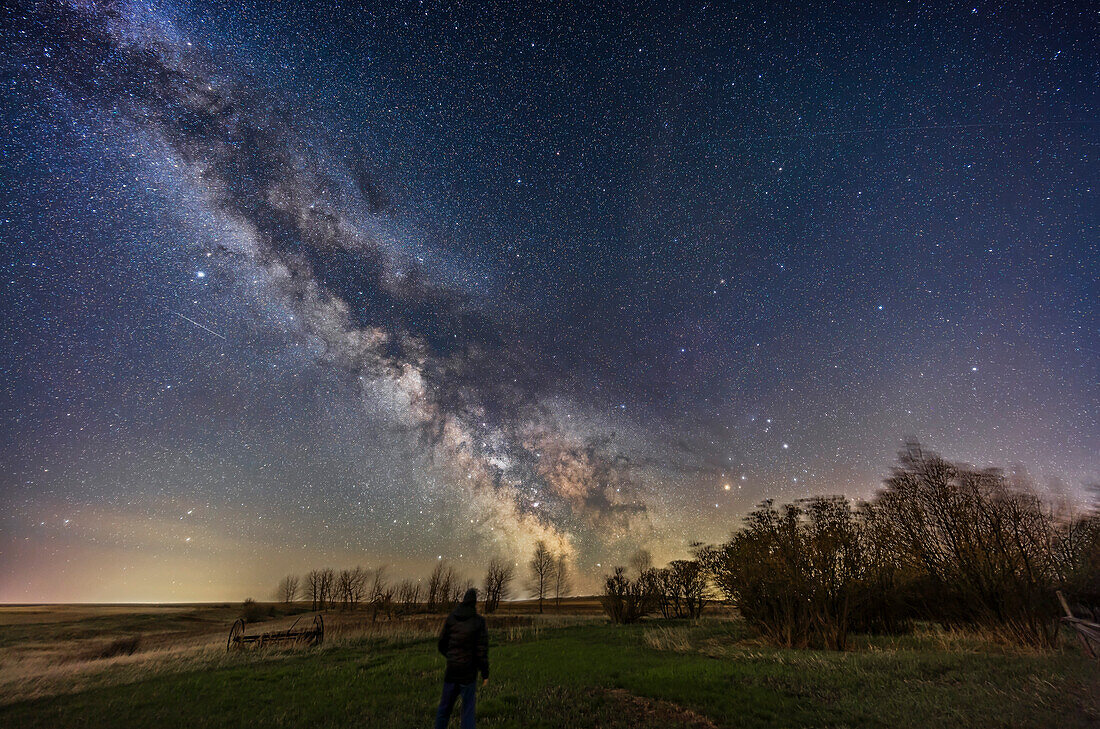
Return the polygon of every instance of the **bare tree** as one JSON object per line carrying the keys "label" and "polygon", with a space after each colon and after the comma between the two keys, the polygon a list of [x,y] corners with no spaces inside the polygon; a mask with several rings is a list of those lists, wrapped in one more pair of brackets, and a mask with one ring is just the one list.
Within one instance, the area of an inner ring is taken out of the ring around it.
{"label": "bare tree", "polygon": [[453,597],[454,583],[456,578],[453,567],[447,566],[443,573],[441,584],[440,582],[439,607],[445,611],[451,608]]}
{"label": "bare tree", "polygon": [[331,606],[335,598],[336,578],[334,570],[330,568],[325,568],[319,571],[320,586],[319,593],[320,597],[319,602],[319,609],[324,610]]}
{"label": "bare tree", "polygon": [[402,613],[407,614],[412,613],[417,607],[420,600],[421,592],[421,586],[419,582],[411,579],[406,579],[401,582],[398,587],[396,593],[396,598]]}
{"label": "bare tree", "polygon": [[373,573],[373,577],[369,591],[369,598],[372,610],[372,621],[376,620],[380,612],[390,612],[396,588],[390,585],[385,565],[379,566]]}
{"label": "bare tree", "polygon": [[306,576],[306,594],[311,602],[311,610],[315,611],[323,608],[323,585],[322,570],[315,570],[310,571]]}
{"label": "bare tree", "polygon": [[556,565],[556,559],[544,540],[538,540],[535,547],[535,551],[529,563],[529,573],[527,587],[532,596],[538,599],[540,613],[542,613],[545,599],[549,594],[554,581],[554,576]]}
{"label": "bare tree", "polygon": [[676,616],[696,619],[700,617],[710,595],[708,576],[702,563],[697,560],[673,560],[666,569],[669,575],[670,592],[673,599]]}
{"label": "bare tree", "polygon": [[555,603],[555,609],[560,611],[560,601],[562,596],[567,594],[572,588],[572,575],[565,554],[559,554],[555,561],[553,580]]}
{"label": "bare tree", "polygon": [[367,592],[368,572],[360,566],[356,566],[350,573],[349,584],[349,592],[350,602],[353,609],[358,607],[363,600]]}
{"label": "bare tree", "polygon": [[300,582],[298,577],[294,575],[287,575],[280,581],[276,591],[277,596],[283,603],[288,604],[294,602],[298,595]]}
{"label": "bare tree", "polygon": [[656,609],[658,600],[655,570],[649,569],[632,580],[628,577],[624,567],[615,567],[612,575],[606,576],[604,592],[600,599],[606,614],[616,623],[635,623]]}
{"label": "bare tree", "polygon": [[429,577],[427,588],[427,603],[426,608],[430,613],[449,608],[456,577],[453,569],[447,562],[440,560],[436,565]]}
{"label": "bare tree", "polygon": [[630,568],[639,576],[648,571],[653,567],[653,561],[652,554],[647,550],[643,548],[639,548],[631,557],[629,561]]}
{"label": "bare tree", "polygon": [[485,611],[490,613],[495,612],[501,600],[505,600],[509,597],[511,583],[514,575],[514,566],[494,557],[490,562],[487,568],[484,584],[485,595],[484,606]]}
{"label": "bare tree", "polygon": [[353,582],[353,577],[352,570],[348,569],[343,569],[336,574],[335,583],[335,595],[339,598],[342,609],[347,610],[352,606]]}

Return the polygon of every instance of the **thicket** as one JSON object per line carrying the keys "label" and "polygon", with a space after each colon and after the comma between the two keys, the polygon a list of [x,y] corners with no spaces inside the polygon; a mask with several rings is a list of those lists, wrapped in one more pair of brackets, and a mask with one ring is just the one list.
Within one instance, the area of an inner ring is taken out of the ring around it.
{"label": "thicket", "polygon": [[1100,514],[1060,515],[1025,486],[996,469],[976,469],[948,461],[913,444],[904,451],[881,492],[869,503],[853,504],[843,497],[817,497],[779,506],[768,500],[748,515],[743,526],[724,544],[697,547],[696,556],[717,589],[776,645],[844,649],[852,632],[903,632],[916,620],[930,620],[945,626],[982,629],[1014,643],[1046,647],[1057,641],[1059,608],[1055,592],[1061,589],[1073,602],[1096,605],[1100,597]]}
{"label": "thicket", "polygon": [[690,560],[675,560],[663,568],[648,567],[648,561],[639,561],[636,566],[637,574],[633,577],[628,576],[626,568],[618,567],[606,578],[601,603],[605,612],[612,621],[618,623],[633,623],[648,615],[657,613],[666,618],[699,618],[712,595],[709,577],[705,564],[698,559]]}

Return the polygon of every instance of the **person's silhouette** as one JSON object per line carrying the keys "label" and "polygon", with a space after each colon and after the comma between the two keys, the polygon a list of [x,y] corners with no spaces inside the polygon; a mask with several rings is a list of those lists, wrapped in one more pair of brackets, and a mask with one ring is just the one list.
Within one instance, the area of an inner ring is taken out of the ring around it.
{"label": "person's silhouette", "polygon": [[479,670],[483,678],[483,685],[487,685],[489,680],[488,637],[485,619],[476,612],[477,589],[471,588],[465,594],[462,601],[445,620],[438,642],[438,651],[447,658],[443,690],[436,717],[435,729],[445,729],[456,701],[461,694],[461,729],[473,729],[475,725],[476,681]]}

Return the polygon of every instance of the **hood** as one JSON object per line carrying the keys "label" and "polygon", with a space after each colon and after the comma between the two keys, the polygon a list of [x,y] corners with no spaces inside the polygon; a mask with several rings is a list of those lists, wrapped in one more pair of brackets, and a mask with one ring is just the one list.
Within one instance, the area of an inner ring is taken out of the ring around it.
{"label": "hood", "polygon": [[467,590],[461,602],[454,610],[452,614],[458,619],[467,619],[472,616],[476,615],[476,600],[477,590],[472,588]]}

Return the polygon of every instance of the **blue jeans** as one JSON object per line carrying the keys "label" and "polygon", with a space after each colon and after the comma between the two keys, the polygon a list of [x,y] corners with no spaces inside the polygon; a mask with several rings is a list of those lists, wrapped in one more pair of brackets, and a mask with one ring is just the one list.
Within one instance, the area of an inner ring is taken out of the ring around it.
{"label": "blue jeans", "polygon": [[476,691],[476,681],[468,684],[461,684],[445,682],[435,721],[435,729],[446,729],[452,710],[457,699],[460,694],[462,699],[461,716],[461,729],[474,729],[475,725]]}

